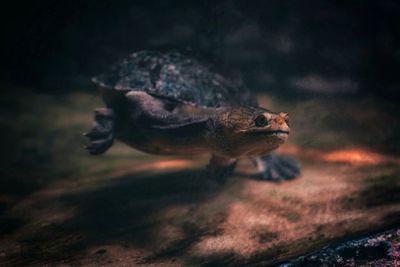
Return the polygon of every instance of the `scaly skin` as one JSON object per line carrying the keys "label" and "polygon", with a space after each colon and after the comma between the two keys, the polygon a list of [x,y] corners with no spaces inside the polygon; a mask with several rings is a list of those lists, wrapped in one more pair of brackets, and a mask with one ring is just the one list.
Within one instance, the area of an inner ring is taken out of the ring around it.
{"label": "scaly skin", "polygon": [[290,131],[289,124],[289,118],[287,113],[275,113],[260,107],[254,108],[248,108],[241,107],[234,108],[224,113],[217,118],[217,124],[223,125],[217,132],[217,140],[223,140],[223,146],[218,141],[210,142],[214,144],[214,154],[234,158],[253,157],[267,154],[276,149],[287,140]]}

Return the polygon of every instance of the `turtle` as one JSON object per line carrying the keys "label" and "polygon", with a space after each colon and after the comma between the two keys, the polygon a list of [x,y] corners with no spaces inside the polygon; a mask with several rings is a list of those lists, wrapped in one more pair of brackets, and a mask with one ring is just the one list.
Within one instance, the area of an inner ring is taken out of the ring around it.
{"label": "turtle", "polygon": [[282,112],[274,112],[259,105],[256,96],[250,92],[238,74],[217,68],[217,64],[193,54],[181,51],[140,50],[111,66],[109,71],[91,79],[99,90],[105,103],[106,107],[95,109],[93,129],[84,134],[89,140],[86,149],[93,155],[101,154],[110,148],[116,139],[138,150],[148,153],[160,155],[194,155],[207,153],[211,155],[207,169],[216,180],[223,182],[234,170],[239,160],[249,157],[257,168],[256,177],[263,180],[280,181],[292,179],[300,175],[300,167],[297,161],[290,157],[277,154],[273,152],[288,139],[290,130],[288,113]]}

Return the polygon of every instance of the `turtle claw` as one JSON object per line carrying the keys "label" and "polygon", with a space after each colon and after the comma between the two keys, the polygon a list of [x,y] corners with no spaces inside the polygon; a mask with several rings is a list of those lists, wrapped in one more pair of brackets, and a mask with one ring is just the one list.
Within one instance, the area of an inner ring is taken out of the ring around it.
{"label": "turtle claw", "polygon": [[101,154],[105,152],[113,143],[114,137],[114,118],[113,113],[111,109],[95,109],[95,123],[93,128],[89,132],[82,134],[89,139],[90,143],[85,147],[89,152],[90,154],[95,155]]}
{"label": "turtle claw", "polygon": [[259,170],[259,173],[254,176],[257,178],[263,180],[278,182],[287,180],[291,180],[295,178],[300,175],[300,164],[295,160],[287,156],[278,155],[274,154],[263,156],[256,159],[256,163]]}

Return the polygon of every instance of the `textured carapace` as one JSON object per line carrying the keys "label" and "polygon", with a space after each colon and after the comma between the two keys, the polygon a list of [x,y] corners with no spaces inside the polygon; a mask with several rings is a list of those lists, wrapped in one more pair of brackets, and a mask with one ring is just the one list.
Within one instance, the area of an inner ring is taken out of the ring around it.
{"label": "textured carapace", "polygon": [[229,75],[220,70],[217,70],[215,66],[191,55],[189,56],[184,53],[175,51],[162,52],[156,51],[140,51],[130,55],[129,57],[112,66],[110,71],[103,75],[93,78],[93,82],[101,87],[119,91],[128,91],[132,90],[145,92],[153,95],[167,98],[197,106],[212,107],[216,107],[244,105],[255,105],[256,101],[242,82],[238,75]]}

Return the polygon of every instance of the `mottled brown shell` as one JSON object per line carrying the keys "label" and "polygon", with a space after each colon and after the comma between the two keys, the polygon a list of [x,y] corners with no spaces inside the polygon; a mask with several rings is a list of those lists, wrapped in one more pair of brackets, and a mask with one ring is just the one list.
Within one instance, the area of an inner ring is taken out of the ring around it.
{"label": "mottled brown shell", "polygon": [[211,64],[203,62],[189,55],[174,51],[165,52],[151,51],[140,51],[130,55],[129,57],[112,66],[111,70],[106,74],[93,78],[93,82],[105,89],[117,92],[126,91],[143,91],[153,95],[179,101],[201,107],[247,106],[255,104],[255,98],[251,96],[248,90],[243,84],[240,79],[233,79],[217,71],[215,67]]}

